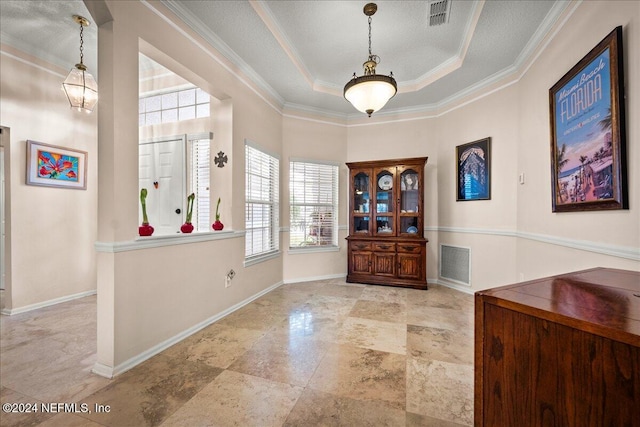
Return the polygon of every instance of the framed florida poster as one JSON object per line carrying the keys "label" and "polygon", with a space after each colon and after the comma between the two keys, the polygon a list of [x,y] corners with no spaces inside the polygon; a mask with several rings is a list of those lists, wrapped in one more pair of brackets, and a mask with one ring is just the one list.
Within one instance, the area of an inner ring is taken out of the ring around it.
{"label": "framed florida poster", "polygon": [[626,144],[622,35],[622,27],[617,27],[607,36],[550,89],[552,200],[552,212],[622,209],[628,208],[627,193]]}

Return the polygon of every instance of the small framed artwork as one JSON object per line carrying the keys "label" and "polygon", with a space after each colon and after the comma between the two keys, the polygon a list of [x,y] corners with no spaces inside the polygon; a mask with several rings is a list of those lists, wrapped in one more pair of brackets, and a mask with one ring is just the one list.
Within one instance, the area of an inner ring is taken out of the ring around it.
{"label": "small framed artwork", "polygon": [[627,191],[625,109],[624,111],[622,27],[617,27],[583,58],[549,90],[551,134],[552,212],[622,209],[628,209]]}
{"label": "small framed artwork", "polygon": [[27,151],[26,184],[30,185],[54,187],[86,190],[86,182],[87,152],[27,140]]}
{"label": "small framed artwork", "polygon": [[488,137],[483,139],[462,145],[456,147],[457,171],[457,201],[480,200],[491,200],[491,171],[490,152],[491,138]]}

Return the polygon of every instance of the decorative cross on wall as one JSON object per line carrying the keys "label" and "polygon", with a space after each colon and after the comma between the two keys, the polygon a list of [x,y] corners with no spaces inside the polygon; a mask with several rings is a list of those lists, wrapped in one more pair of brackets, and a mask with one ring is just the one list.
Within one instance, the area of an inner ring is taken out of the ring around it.
{"label": "decorative cross on wall", "polygon": [[225,163],[228,161],[228,157],[223,153],[225,152],[220,151],[214,159],[214,161],[217,165],[220,168],[224,167]]}

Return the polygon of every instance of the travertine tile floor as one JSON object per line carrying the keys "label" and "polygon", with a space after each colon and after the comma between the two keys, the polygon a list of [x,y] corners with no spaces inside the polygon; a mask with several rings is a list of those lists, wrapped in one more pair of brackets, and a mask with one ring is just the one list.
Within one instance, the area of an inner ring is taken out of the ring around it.
{"label": "travertine tile floor", "polygon": [[[0,426],[17,426],[237,426],[452,426],[473,424],[473,296],[433,284],[428,291],[347,283],[340,279],[284,285],[213,324],[111,381],[90,373],[95,360],[96,338],[96,297],[89,297],[15,316],[1,317],[1,344],[0,399],[3,403],[85,403],[92,413],[58,413],[16,414],[0,413]],[[94,404],[109,405],[110,413],[93,413]]]}

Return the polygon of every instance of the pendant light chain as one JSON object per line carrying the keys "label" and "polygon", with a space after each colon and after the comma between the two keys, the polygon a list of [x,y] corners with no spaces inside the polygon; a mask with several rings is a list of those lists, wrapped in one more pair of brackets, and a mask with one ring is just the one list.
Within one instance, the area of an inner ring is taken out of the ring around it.
{"label": "pendant light chain", "polygon": [[363,7],[363,12],[368,18],[368,58],[363,64],[364,72],[362,76],[357,76],[355,72],[352,79],[345,86],[343,92],[344,97],[358,110],[366,114],[370,117],[372,113],[381,109],[387,102],[391,98],[397,93],[397,84],[391,72],[389,76],[376,74],[376,67],[380,62],[380,58],[372,53],[372,16],[377,12],[377,5],[374,3],[368,3]]}
{"label": "pendant light chain", "polygon": [[371,26],[372,18],[370,15],[368,18],[369,36],[368,40],[369,46],[369,56],[373,55],[372,54],[371,43]]}
{"label": "pendant light chain", "polygon": [[84,27],[81,22],[80,27],[80,64],[83,64],[83,29]]}
{"label": "pendant light chain", "polygon": [[69,73],[62,86],[72,108],[89,113],[93,110],[98,100],[98,87],[94,77],[87,71],[87,67],[84,64],[84,27],[90,25],[89,21],[85,18],[79,15],[73,15],[73,20],[80,25],[80,62],[75,65]]}

